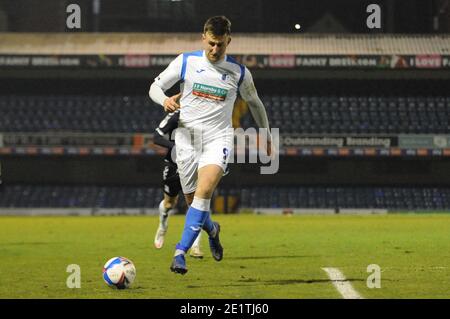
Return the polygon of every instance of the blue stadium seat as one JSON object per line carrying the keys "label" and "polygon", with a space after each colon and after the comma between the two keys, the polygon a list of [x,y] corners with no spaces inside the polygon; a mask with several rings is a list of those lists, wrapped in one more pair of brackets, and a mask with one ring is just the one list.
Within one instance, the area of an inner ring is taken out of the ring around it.
{"label": "blue stadium seat", "polygon": [[300,187],[244,187],[238,190],[234,190],[240,198],[240,207],[255,208],[319,208],[334,209],[339,208],[372,209],[411,210],[446,210],[450,209],[450,188],[410,187]]}
{"label": "blue stadium seat", "polygon": [[[317,134],[450,134],[450,97],[442,96],[397,96],[393,97],[375,96],[341,96],[263,95],[262,100],[266,107],[271,126],[280,128],[282,133]],[[31,95],[25,96],[9,95],[0,97],[0,131],[5,132],[75,131],[80,132],[119,132],[128,133],[152,131],[164,115],[163,109],[156,105],[145,96],[109,95],[104,96],[100,95],[57,95],[49,96]],[[256,124],[248,113],[240,122],[245,129]]]}

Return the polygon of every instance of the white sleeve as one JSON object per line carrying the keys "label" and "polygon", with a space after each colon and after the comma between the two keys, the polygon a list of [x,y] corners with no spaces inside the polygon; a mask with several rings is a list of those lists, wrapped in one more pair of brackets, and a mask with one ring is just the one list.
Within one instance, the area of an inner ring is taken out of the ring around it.
{"label": "white sleeve", "polygon": [[244,77],[239,90],[240,94],[243,99],[247,103],[251,113],[258,127],[263,128],[270,130],[269,124],[265,108],[257,93],[256,87],[255,87],[252,76],[248,69],[246,67]]}
{"label": "white sleeve", "polygon": [[176,83],[181,80],[181,72],[183,59],[183,55],[181,54],[171,62],[165,70],[156,77],[154,83],[160,87],[164,91],[169,89]]}
{"label": "white sleeve", "polygon": [[166,69],[155,78],[150,88],[149,93],[150,98],[157,104],[163,105],[165,100],[168,98],[164,92],[170,88],[181,79],[181,71],[183,58],[182,54],[172,61]]}
{"label": "white sleeve", "polygon": [[152,100],[156,103],[161,105],[164,106],[164,102],[168,97],[160,87],[154,82],[151,86],[149,91],[149,95]]}

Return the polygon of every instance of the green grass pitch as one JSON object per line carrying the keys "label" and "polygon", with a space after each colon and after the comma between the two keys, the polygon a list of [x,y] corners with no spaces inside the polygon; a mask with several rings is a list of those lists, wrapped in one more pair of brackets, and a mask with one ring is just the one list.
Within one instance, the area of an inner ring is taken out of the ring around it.
{"label": "green grass pitch", "polygon": [[[206,258],[199,260],[187,257],[189,272],[184,276],[173,274],[169,269],[175,243],[180,239],[185,216],[171,216],[165,246],[160,251],[153,248],[153,238],[159,220],[156,216],[44,217],[0,217],[1,230],[0,235],[0,298],[229,298],[342,298],[322,268],[335,267],[341,271],[363,298],[450,298],[450,214],[394,214],[389,215],[349,216],[342,215],[314,216],[217,215],[213,218],[220,222],[222,227],[221,237],[224,248],[224,260],[215,262],[210,255],[206,235],[201,242]],[[136,263],[137,279],[129,290],[112,290],[102,280],[102,265],[113,256],[124,256]],[[78,264],[81,268],[81,289],[68,289],[65,282],[70,274],[65,270],[69,264]],[[371,263],[381,266],[381,288],[368,288],[366,282],[369,275],[367,268]]]}

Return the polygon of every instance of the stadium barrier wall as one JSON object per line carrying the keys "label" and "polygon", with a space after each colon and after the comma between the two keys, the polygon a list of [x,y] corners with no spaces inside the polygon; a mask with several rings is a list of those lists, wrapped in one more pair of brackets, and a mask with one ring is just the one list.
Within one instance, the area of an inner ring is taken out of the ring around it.
{"label": "stadium barrier wall", "polygon": [[[450,158],[446,157],[434,158],[415,157],[401,158],[382,158],[378,157],[362,158],[351,157],[345,158],[316,157],[311,158],[285,156],[280,158],[279,170],[276,174],[266,175],[260,175],[260,165],[254,164],[230,164],[230,174],[221,180],[221,185],[230,188],[238,188],[246,186],[262,186],[333,185],[427,185],[446,186],[450,185]],[[131,157],[126,156],[110,157],[101,156],[81,157],[70,156],[64,157],[40,156],[2,156],[0,160],[2,168],[2,179],[4,184],[16,184],[20,183],[37,184],[84,185],[153,186],[161,185],[164,161],[161,156]]]}
{"label": "stadium barrier wall", "polygon": [[360,215],[383,214],[387,214],[389,210],[383,209],[318,209],[296,208],[283,209],[279,208],[241,208],[240,211],[250,212],[255,214],[268,215],[334,215],[338,214],[349,215]]}
{"label": "stadium barrier wall", "polygon": [[55,216],[59,215],[70,216],[83,216],[126,215],[159,215],[159,212],[157,208],[142,208],[138,209],[130,208],[114,208],[110,209],[104,208],[51,208],[53,207],[45,208],[30,208],[0,208],[0,215],[8,216]]}

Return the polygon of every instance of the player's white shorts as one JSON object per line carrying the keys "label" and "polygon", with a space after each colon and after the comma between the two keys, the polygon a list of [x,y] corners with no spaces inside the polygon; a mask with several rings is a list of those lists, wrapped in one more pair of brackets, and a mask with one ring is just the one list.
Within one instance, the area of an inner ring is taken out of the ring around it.
{"label": "player's white shorts", "polygon": [[208,137],[196,140],[186,130],[181,130],[177,129],[175,133],[176,155],[176,162],[178,166],[178,170],[183,193],[187,194],[195,192],[197,185],[197,173],[198,169],[207,165],[212,164],[218,165],[225,172],[234,143],[234,136],[228,132],[214,137]]}

